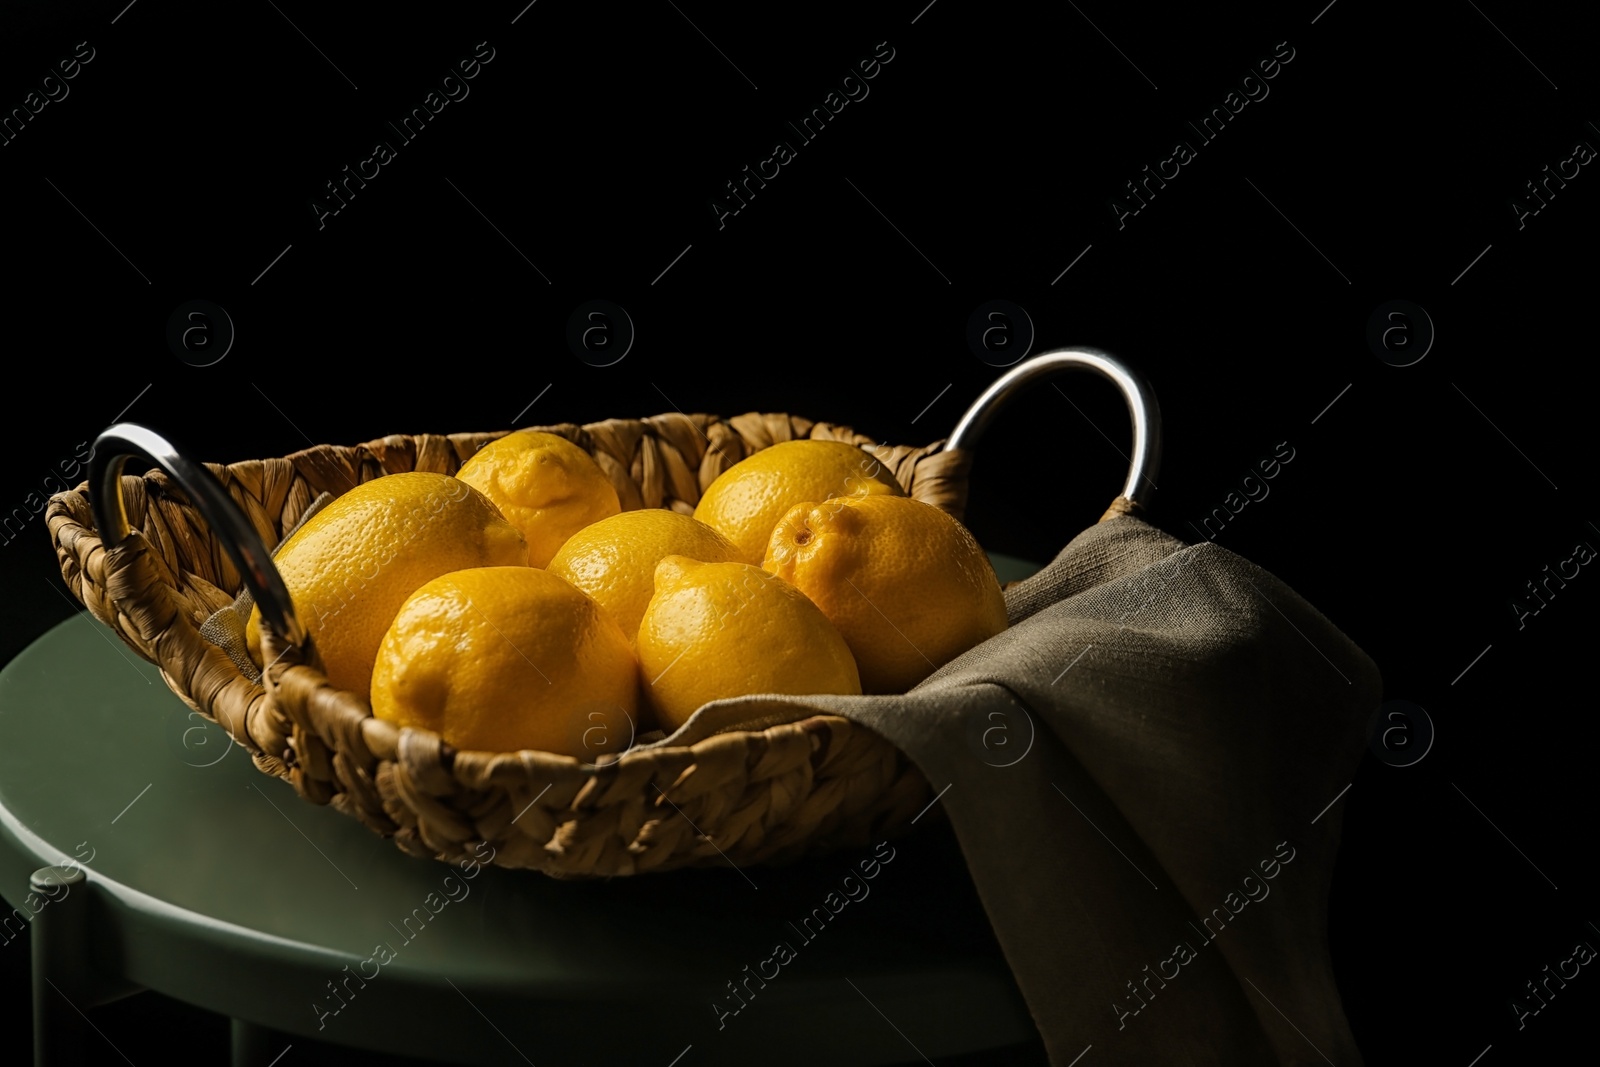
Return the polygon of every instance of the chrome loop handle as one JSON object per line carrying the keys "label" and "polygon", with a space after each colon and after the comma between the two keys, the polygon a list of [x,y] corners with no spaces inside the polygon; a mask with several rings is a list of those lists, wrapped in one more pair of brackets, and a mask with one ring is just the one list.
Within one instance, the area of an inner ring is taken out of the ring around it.
{"label": "chrome loop handle", "polygon": [[950,435],[944,450],[972,449],[1002,406],[1021,389],[1042,379],[1068,370],[1090,370],[1111,381],[1122,393],[1131,417],[1133,442],[1129,472],[1121,496],[1141,508],[1148,509],[1156,488],[1153,478],[1159,469],[1161,450],[1160,408],[1153,391],[1141,375],[1107,352],[1087,346],[1055,350],[1037,355],[1009,370],[989,386],[968,409]]}
{"label": "chrome loop handle", "polygon": [[294,645],[303,645],[304,633],[287,588],[262,540],[215,476],[201,465],[181,454],[171,442],[148,428],[134,423],[117,423],[100,434],[95,441],[89,471],[91,502],[99,535],[109,551],[124,541],[130,531],[121,490],[121,477],[127,460],[142,454],[173,478],[204,516],[243,577],[267,625]]}

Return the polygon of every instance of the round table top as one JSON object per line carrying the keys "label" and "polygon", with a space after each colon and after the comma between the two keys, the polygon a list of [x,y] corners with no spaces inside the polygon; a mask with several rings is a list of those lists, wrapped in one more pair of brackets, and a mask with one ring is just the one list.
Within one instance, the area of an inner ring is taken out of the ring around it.
{"label": "round table top", "polygon": [[[873,880],[862,879],[860,865],[874,853],[837,853],[787,867],[688,871],[566,883],[529,871],[469,868],[410,857],[351,818],[300,799],[288,784],[256,770],[245,752],[168,689],[159,673],[86,612],[53,628],[0,671],[0,892],[14,907],[24,905],[31,870],[75,862],[88,872],[95,968],[207,1009],[317,1039],[388,1052],[486,1064],[591,1062],[780,1063],[885,1064],[1001,1047],[1037,1038],[945,823],[932,818],[880,850]],[[999,559],[1003,580],[1030,568]]]}

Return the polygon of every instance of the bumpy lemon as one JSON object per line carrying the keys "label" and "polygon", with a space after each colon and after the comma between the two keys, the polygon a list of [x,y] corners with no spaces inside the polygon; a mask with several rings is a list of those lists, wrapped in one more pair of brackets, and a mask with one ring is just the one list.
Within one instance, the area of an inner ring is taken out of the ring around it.
{"label": "bumpy lemon", "polygon": [[792,584],[807,595],[842,633],[858,664],[865,693],[902,693],[950,660],[1007,627],[1007,615],[1001,587],[986,554],[965,527],[941,509],[908,497],[870,496],[803,504],[789,510],[773,531],[762,567]]}
{"label": "bumpy lemon", "polygon": [[880,494],[903,496],[905,492],[885,465],[864,449],[843,441],[802,440],[779,443],[761,450],[725,471],[706,489],[693,516],[716,529],[738,546],[752,561],[762,560],[772,528],[795,504],[837,497]]}
{"label": "bumpy lemon", "polygon": [[662,726],[669,732],[680,727],[704,702],[755,693],[812,694],[859,694],[861,690],[856,665],[843,638],[816,606],[794,587],[752,565],[735,562],[703,563],[681,556],[668,556],[655,568],[655,593],[644,615],[637,637],[637,653],[647,698]]}
{"label": "bumpy lemon", "polygon": [[654,590],[654,576],[657,564],[668,555],[680,555],[702,562],[759,562],[743,555],[737,547],[712,528],[694,518],[663,508],[627,511],[592,524],[570,537],[550,561],[547,569],[589,595],[609,613],[631,641],[636,634]]}
{"label": "bumpy lemon", "polygon": [[460,570],[424,584],[404,604],[383,639],[372,676],[372,706],[375,717],[393,724],[431,730],[459,749],[500,752],[535,749],[593,762],[600,754],[623,750],[633,741],[637,716],[638,670],[628,641],[612,620],[585,594],[548,572],[524,566]]}
{"label": "bumpy lemon", "polygon": [[569,536],[593,522],[619,513],[622,508],[614,486],[590,455],[563,437],[540,431],[516,431],[484,446],[461,467],[456,476],[483,493],[525,537],[528,545],[528,561],[532,566],[544,568]]}
{"label": "bumpy lemon", "polygon": [[[313,638],[331,683],[366,698],[379,643],[403,603],[420,586],[443,573],[473,567],[527,564],[527,548],[521,533],[481,494],[462,481],[444,474],[412,472],[385,476],[362,483],[329,503],[279,547],[274,560],[294,603],[298,616]],[[258,607],[247,622],[247,640],[252,658],[261,663]]]}

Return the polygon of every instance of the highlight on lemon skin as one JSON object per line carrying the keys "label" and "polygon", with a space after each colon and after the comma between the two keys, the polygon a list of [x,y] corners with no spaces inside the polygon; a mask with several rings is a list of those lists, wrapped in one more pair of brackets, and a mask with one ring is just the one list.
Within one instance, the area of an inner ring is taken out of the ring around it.
{"label": "highlight on lemon skin", "polygon": [[773,526],[794,504],[831,498],[876,495],[904,496],[904,491],[887,466],[865,449],[842,441],[810,439],[781,442],[760,450],[724,472],[705,490],[693,516],[718,530],[738,547],[753,563],[761,561]]}
{"label": "highlight on lemon skin", "polygon": [[860,676],[846,642],[813,602],[793,586],[755,566],[738,562],[704,563],[674,554],[663,559],[654,570],[655,591],[641,622],[635,643],[645,698],[663,728],[671,733],[708,701],[751,694],[860,694]]}
{"label": "highlight on lemon skin", "polygon": [[372,674],[371,705],[375,717],[398,726],[431,730],[459,749],[501,752],[536,749],[590,762],[631,745],[638,723],[638,668],[626,636],[592,599],[558,577],[540,569],[523,566],[479,568],[452,572],[425,584],[406,600],[383,639]]}
{"label": "highlight on lemon skin", "polygon": [[731,541],[699,520],[667,509],[654,508],[629,511],[593,523],[569,538],[551,560],[547,569],[588,594],[614,619],[630,640],[634,639],[654,591],[654,576],[658,562],[670,555],[682,555],[701,562],[760,562],[743,554]]}
{"label": "highlight on lemon skin", "polygon": [[460,467],[457,477],[482,492],[527,539],[529,565],[544,568],[569,537],[588,525],[621,512],[620,500],[609,478],[589,454],[561,436],[541,431],[515,431],[486,445]]}
{"label": "highlight on lemon skin", "polygon": [[762,568],[795,586],[819,608],[846,640],[858,665],[864,693],[902,693],[965,651],[1005,629],[1007,621],[1003,592],[986,554],[962,524],[941,509],[912,498],[877,495],[802,503],[790,509],[772,530]]}
{"label": "highlight on lemon skin", "polygon": [[[373,666],[383,635],[409,595],[428,580],[461,568],[527,564],[527,547],[523,537],[480,492],[456,478],[439,473],[405,472],[375,478],[353,487],[314,515],[274,552],[274,562],[315,645],[331,684],[367,698]],[[249,653],[260,666],[260,609],[255,607],[246,624],[246,642]]]}

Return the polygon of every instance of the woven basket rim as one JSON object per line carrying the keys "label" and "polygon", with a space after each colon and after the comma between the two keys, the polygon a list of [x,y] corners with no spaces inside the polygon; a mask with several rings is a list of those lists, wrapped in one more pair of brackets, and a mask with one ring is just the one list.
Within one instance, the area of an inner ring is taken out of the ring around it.
{"label": "woven basket rim", "polygon": [[[499,866],[531,867],[557,878],[589,878],[742,862],[782,862],[906,828],[932,792],[917,767],[885,738],[843,716],[824,714],[716,729],[692,742],[636,744],[593,761],[536,749],[496,752],[454,748],[433,730],[395,726],[374,717],[370,701],[334,686],[303,648],[287,648],[263,626],[267,675],[253,683],[220,646],[199,634],[199,622],[240,593],[244,580],[222,549],[212,526],[176,480],[157,467],[122,479],[132,535],[112,550],[101,544],[86,483],[52,497],[46,515],[64,578],[76,597],[146,660],[158,664],[170,690],[246,748],[258,770],[289,781],[304,800],[337,806],[407,852],[442,860],[463,858],[468,841],[493,841]],[[850,427],[786,414],[753,412],[730,418],[674,411],[654,416],[445,434],[387,435],[348,445],[315,444],[279,458],[204,463],[268,545],[275,547],[324,487],[332,493],[389,473],[426,469],[452,474],[481,446],[521,430],[554,432],[584,447],[618,486],[624,510],[658,506],[689,510],[712,479],[745,456],[783,440],[814,438],[851,442],[888,467],[906,490],[960,517],[970,456],[933,446],[886,446]]]}

